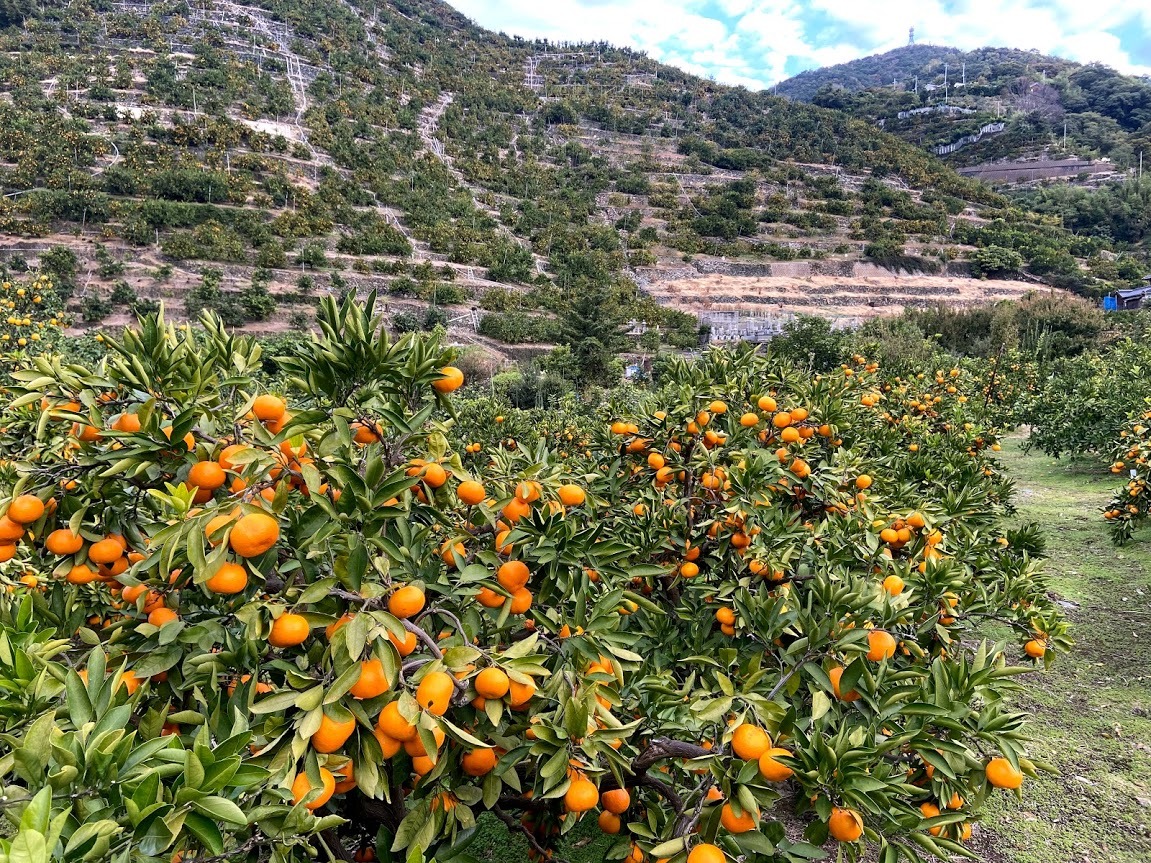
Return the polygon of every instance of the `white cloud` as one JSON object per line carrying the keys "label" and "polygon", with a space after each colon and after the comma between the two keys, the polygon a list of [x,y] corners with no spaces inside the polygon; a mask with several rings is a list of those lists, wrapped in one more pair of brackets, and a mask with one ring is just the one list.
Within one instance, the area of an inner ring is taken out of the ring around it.
{"label": "white cloud", "polygon": [[[458,9],[485,27],[527,37],[566,41],[604,40],[637,48],[657,59],[725,82],[761,88],[782,80],[797,69],[834,64],[905,45],[908,27],[915,27],[917,41],[971,49],[988,45],[1033,49],[1082,62],[1101,62],[1129,73],[1151,75],[1151,3],[1132,3],[1128,0],[997,0],[547,0],[450,0]],[[1121,36],[1125,31],[1138,49],[1135,55],[1123,47]]]}

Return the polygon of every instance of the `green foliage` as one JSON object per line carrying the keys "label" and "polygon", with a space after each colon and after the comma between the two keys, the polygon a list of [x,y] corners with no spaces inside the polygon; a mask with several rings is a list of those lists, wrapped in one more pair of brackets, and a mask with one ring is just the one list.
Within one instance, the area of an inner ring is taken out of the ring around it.
{"label": "green foliage", "polygon": [[977,250],[971,257],[971,268],[974,275],[982,277],[1000,278],[1017,274],[1022,268],[1024,261],[1022,255],[1013,250],[993,245]]}
{"label": "green foliage", "polygon": [[772,353],[787,357],[794,362],[815,372],[826,372],[838,366],[845,357],[847,347],[845,333],[832,330],[830,320],[816,316],[800,315],[790,320],[784,325],[782,334],[773,338],[771,342]]}
{"label": "green foliage", "polygon": [[1098,455],[1112,452],[1131,415],[1141,410],[1146,398],[1151,397],[1151,353],[1143,344],[1125,340],[1105,352],[1085,354],[1053,363],[1039,380],[1035,389],[1022,402],[1019,409],[1019,420],[1032,426],[1028,446],[1038,448],[1052,456],[1071,455]]}

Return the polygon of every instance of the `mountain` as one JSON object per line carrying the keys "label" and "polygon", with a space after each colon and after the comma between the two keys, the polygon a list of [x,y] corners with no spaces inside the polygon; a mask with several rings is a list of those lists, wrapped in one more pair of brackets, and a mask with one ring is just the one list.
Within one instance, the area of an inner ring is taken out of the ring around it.
{"label": "mountain", "polygon": [[[213,307],[234,323],[267,330],[307,327],[317,294],[353,290],[386,293],[396,329],[447,325],[455,337],[507,352],[507,346],[561,341],[572,298],[611,289],[648,346],[695,344],[697,319],[719,316],[735,335],[775,325],[791,310],[815,310],[850,319],[909,304],[969,301],[982,290],[970,275],[1019,276],[998,290],[1017,293],[1040,281],[1091,293],[1129,282],[1139,268],[1122,256],[1099,268],[1113,242],[1064,230],[1055,214],[1034,215],[872,123],[841,111],[719,85],[610,44],[556,44],[489,33],[437,0],[263,0],[247,5],[223,1],[10,0],[0,37],[0,255],[8,270],[48,266],[87,326],[122,324],[130,312],[165,300],[175,318]],[[931,288],[898,274],[908,270],[936,274]]]}
{"label": "mountain", "polygon": [[[1102,65],[1084,65],[1034,52],[987,47],[968,52],[942,46],[912,45],[844,64],[806,72],[778,85],[777,92],[794,99],[847,112],[961,166],[1002,159],[1105,159],[1110,163],[1099,170],[1109,173],[1137,167],[1141,151],[1151,157],[1151,80],[1122,75]],[[1069,165],[1062,176],[1075,177],[1083,166]],[[992,179],[1012,179],[1009,173],[989,174]]]}
{"label": "mountain", "polygon": [[918,77],[921,85],[943,86],[945,74],[950,85],[966,80],[974,87],[977,82],[987,82],[1032,75],[1053,77],[1061,72],[1080,68],[1080,64],[1035,52],[1008,48],[985,48],[967,51],[940,45],[912,44],[883,53],[836,65],[803,72],[776,85],[773,91],[795,100],[811,102],[819,90],[829,86],[855,91],[886,87],[914,85],[914,79]]}

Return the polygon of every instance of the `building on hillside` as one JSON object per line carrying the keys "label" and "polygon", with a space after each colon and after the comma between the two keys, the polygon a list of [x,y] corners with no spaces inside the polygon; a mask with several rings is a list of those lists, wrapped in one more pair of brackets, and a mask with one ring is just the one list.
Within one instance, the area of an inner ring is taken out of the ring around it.
{"label": "building on hillside", "polygon": [[1108,295],[1103,298],[1103,310],[1108,311],[1135,310],[1142,309],[1146,303],[1151,308],[1151,274],[1144,277],[1145,284],[1134,288],[1118,290]]}

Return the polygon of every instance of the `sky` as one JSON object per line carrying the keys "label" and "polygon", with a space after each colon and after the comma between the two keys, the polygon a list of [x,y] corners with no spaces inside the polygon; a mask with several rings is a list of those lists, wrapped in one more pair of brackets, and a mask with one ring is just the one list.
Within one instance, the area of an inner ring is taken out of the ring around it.
{"label": "sky", "polygon": [[989,46],[1031,49],[1085,63],[1098,61],[1129,74],[1151,75],[1151,3],[1146,0],[849,0],[505,0],[447,0],[479,25],[512,35],[567,41],[603,41],[640,49],[653,58],[724,83],[762,89],[806,69],[836,64],[907,45],[909,28],[914,26],[916,41],[968,49]]}

